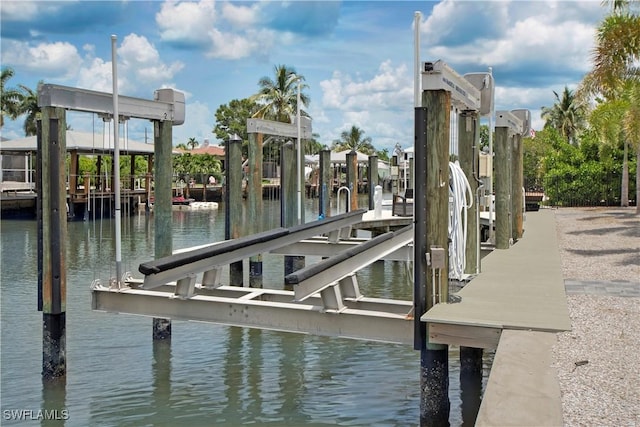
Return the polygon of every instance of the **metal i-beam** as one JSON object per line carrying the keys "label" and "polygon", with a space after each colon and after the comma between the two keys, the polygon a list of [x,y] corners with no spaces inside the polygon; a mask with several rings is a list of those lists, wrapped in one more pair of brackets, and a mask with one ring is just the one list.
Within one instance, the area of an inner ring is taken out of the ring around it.
{"label": "metal i-beam", "polygon": [[[162,121],[170,121],[175,125],[183,125],[185,118],[185,98],[184,93],[171,89],[159,89],[154,92],[154,100],[150,100],[123,96],[118,96],[118,115],[126,117]],[[43,84],[38,87],[38,107],[60,107],[76,111],[92,112],[100,114],[113,115],[113,94],[52,84]]]}
{"label": "metal i-beam", "polygon": [[404,314],[346,308],[339,313],[325,313],[321,306],[297,303],[268,302],[249,298],[244,299],[196,295],[188,299],[174,298],[173,294],[137,289],[112,290],[98,285],[92,289],[92,306],[93,310],[169,318],[173,320],[190,320],[245,327],[346,338],[410,345],[413,343],[413,322]]}
{"label": "metal i-beam", "polygon": [[[194,295],[215,297],[234,298],[240,300],[258,300],[264,302],[270,302],[285,303],[289,304],[294,302],[294,296],[293,291],[278,289],[258,288],[254,288],[234,286],[222,286],[215,288],[200,285],[196,285]],[[413,305],[412,301],[380,298],[373,298],[362,296],[356,299],[351,297],[345,296],[343,303],[348,308],[357,310],[376,311],[402,315],[408,315],[411,311]],[[148,291],[165,295],[169,298],[177,293],[178,284],[166,284]],[[318,293],[305,300],[305,305],[322,306],[321,296]],[[135,287],[142,282],[134,281],[131,285]]]}

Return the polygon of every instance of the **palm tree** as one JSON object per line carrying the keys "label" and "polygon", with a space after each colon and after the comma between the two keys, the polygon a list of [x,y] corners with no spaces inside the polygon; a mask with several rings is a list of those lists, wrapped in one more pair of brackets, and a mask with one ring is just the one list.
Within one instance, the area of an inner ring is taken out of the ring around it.
{"label": "palm tree", "polygon": [[186,144],[189,148],[191,150],[192,150],[197,147],[198,147],[199,143],[196,139],[195,137],[191,137]]}
{"label": "palm tree", "polygon": [[1,73],[0,88],[0,104],[1,109],[0,120],[0,129],[4,124],[4,118],[6,116],[13,120],[20,115],[20,110],[21,94],[18,90],[11,88],[7,88],[6,86],[9,79],[15,75],[13,69],[7,67],[2,69]]}
{"label": "palm tree", "polygon": [[[635,148],[637,161],[640,165],[640,143],[636,130],[637,124],[632,123],[639,120],[637,104],[638,99],[637,88],[640,81],[640,68],[636,65],[640,57],[640,15],[634,14],[629,6],[632,2],[625,0],[615,0],[607,2],[612,4],[612,14],[605,18],[598,29],[596,39],[596,47],[593,53],[593,70],[587,74],[582,83],[581,92],[584,98],[596,95],[604,96],[608,101],[627,100],[628,111],[625,115],[624,136],[624,147],[625,157],[623,164],[621,191],[621,202],[624,206],[628,205],[628,165],[626,157],[629,142]],[[640,169],[637,167],[636,180],[636,213],[640,214]]]}
{"label": "palm tree", "polygon": [[[274,67],[275,81],[268,77],[263,77],[259,80],[258,84],[260,88],[259,92],[250,98],[252,100],[262,105],[252,117],[288,123],[291,123],[291,117],[297,113],[297,103],[298,86],[299,82],[301,92],[300,99],[302,104],[301,108],[308,106],[310,100],[308,96],[301,91],[309,87],[303,83],[304,77],[296,73],[294,68],[289,67],[285,65],[279,65]],[[302,111],[301,114],[307,116],[306,112]]]}
{"label": "palm tree", "polygon": [[364,137],[365,132],[353,124],[350,130],[342,132],[339,140],[335,140],[332,145],[332,149],[341,151],[346,150],[353,150],[361,152],[368,155],[376,153],[371,141],[371,137]]}
{"label": "palm tree", "polygon": [[[19,85],[21,93],[21,97],[20,114],[25,114],[27,115],[24,122],[23,128],[26,136],[36,135],[37,131],[37,120],[40,115],[40,108],[38,105],[37,92],[23,85]],[[43,83],[43,81],[39,81],[38,86]]]}
{"label": "palm tree", "polygon": [[542,107],[541,118],[545,119],[545,128],[549,127],[554,128],[566,139],[568,143],[573,144],[577,143],[577,135],[578,131],[584,128],[585,118],[585,109],[583,105],[575,95],[573,91],[565,87],[561,98],[557,92],[553,91],[556,101],[552,107]]}

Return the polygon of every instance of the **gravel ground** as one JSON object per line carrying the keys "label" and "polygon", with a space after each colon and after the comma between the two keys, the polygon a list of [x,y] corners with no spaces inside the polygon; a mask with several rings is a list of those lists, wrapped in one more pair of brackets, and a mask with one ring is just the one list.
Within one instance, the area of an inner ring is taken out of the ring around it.
{"label": "gravel ground", "polygon": [[[558,341],[553,351],[560,384],[565,426],[640,426],[640,298],[607,294],[600,292],[596,294],[573,294],[566,296],[572,324],[572,331],[558,334]],[[563,208],[555,211],[559,245],[565,280],[615,282],[618,288],[640,287],[640,216],[635,214],[635,208]]]}

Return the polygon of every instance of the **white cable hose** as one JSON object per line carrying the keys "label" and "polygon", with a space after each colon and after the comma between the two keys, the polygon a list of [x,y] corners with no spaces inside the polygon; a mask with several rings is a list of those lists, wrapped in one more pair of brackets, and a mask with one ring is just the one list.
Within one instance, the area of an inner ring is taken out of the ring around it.
{"label": "white cable hose", "polygon": [[465,252],[466,248],[467,226],[467,210],[473,206],[473,196],[470,184],[464,173],[457,162],[449,162],[449,170],[450,174],[449,187],[450,204],[449,215],[448,228],[450,244],[449,245],[449,275],[451,279],[462,280],[466,263],[466,259]]}

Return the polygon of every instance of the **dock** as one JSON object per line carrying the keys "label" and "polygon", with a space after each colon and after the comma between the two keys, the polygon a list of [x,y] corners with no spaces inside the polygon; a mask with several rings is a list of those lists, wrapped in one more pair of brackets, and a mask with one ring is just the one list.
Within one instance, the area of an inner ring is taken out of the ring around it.
{"label": "dock", "polygon": [[435,305],[420,319],[428,324],[429,342],[479,348],[496,348],[496,354],[476,424],[481,426],[532,425],[562,425],[562,412],[557,375],[550,362],[551,349],[556,339],[556,333],[572,329],[567,307],[553,211],[548,210],[527,214],[524,237],[507,250],[494,250],[483,259],[481,272],[453,297],[460,302]]}

